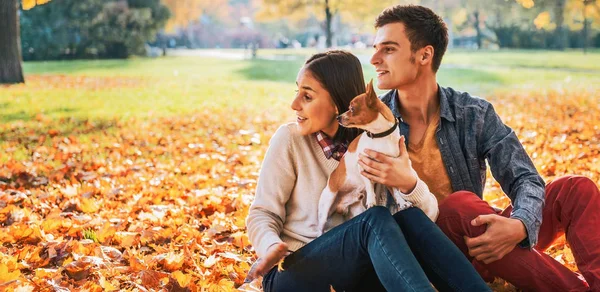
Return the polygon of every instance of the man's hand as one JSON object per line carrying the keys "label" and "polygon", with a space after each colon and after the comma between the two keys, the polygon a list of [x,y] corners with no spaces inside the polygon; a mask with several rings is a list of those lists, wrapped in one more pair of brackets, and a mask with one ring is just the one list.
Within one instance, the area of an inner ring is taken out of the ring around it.
{"label": "man's hand", "polygon": [[244,282],[247,283],[251,282],[258,277],[263,276],[274,266],[278,264],[280,260],[286,256],[288,252],[288,245],[284,242],[280,242],[272,245],[268,248],[267,253],[263,258],[259,258],[252,266]]}
{"label": "man's hand", "polygon": [[398,157],[391,157],[379,152],[368,149],[365,149],[365,154],[359,153],[359,165],[363,168],[362,175],[374,182],[382,184],[388,187],[396,188],[405,194],[410,193],[415,187],[417,182],[417,178],[416,174],[412,168],[410,159],[405,144],[405,137],[401,136],[399,143],[400,152]]}
{"label": "man's hand", "polygon": [[483,263],[488,264],[501,259],[507,254],[515,248],[517,244],[527,237],[527,231],[521,220],[509,218],[494,214],[488,215],[481,215],[472,220],[471,223],[474,226],[479,226],[487,224],[487,228],[485,232],[479,236],[474,238],[465,237],[466,244],[469,250],[469,254]]}

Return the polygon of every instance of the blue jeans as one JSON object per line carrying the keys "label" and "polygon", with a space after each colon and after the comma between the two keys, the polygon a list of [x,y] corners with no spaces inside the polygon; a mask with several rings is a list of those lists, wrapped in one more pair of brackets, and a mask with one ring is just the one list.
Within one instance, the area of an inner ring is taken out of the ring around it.
{"label": "blue jeans", "polygon": [[295,252],[286,257],[282,265],[283,271],[278,271],[276,266],[263,277],[263,288],[265,292],[280,291],[331,291],[330,287],[338,291],[435,291],[429,281],[440,291],[491,291],[462,253],[420,209],[412,208],[398,212],[393,217],[385,207],[373,207],[354,218],[332,229]]}

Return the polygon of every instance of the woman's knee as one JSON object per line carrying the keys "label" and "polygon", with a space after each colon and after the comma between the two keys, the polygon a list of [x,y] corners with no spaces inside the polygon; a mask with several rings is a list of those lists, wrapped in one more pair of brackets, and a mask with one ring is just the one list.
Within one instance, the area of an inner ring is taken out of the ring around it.
{"label": "woman's knee", "polygon": [[364,212],[366,218],[371,219],[379,220],[386,219],[390,217],[391,217],[390,211],[385,207],[381,206],[375,206],[368,209]]}
{"label": "woman's knee", "polygon": [[423,211],[419,208],[415,207],[412,207],[399,211],[393,215],[394,218],[401,226],[405,224],[411,224],[415,222],[423,222],[423,220],[431,221]]}

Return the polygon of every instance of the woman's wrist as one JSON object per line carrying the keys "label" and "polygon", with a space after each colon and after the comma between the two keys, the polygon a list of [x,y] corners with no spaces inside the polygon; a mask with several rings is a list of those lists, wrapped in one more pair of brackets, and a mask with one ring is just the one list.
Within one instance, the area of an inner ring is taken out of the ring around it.
{"label": "woman's wrist", "polygon": [[417,177],[414,175],[409,178],[403,182],[406,182],[402,185],[398,187],[398,190],[404,194],[408,194],[412,192],[415,188],[417,184]]}

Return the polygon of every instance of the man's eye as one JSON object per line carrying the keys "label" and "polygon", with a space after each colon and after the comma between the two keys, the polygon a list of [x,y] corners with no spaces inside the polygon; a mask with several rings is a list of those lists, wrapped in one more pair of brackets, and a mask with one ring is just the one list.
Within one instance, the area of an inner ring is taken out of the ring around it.
{"label": "man's eye", "polygon": [[389,52],[387,53],[392,52],[395,50],[392,48],[385,48],[385,52]]}
{"label": "man's eye", "polygon": [[305,94],[304,99],[308,101],[312,100],[312,97],[308,96],[307,94],[306,96]]}

